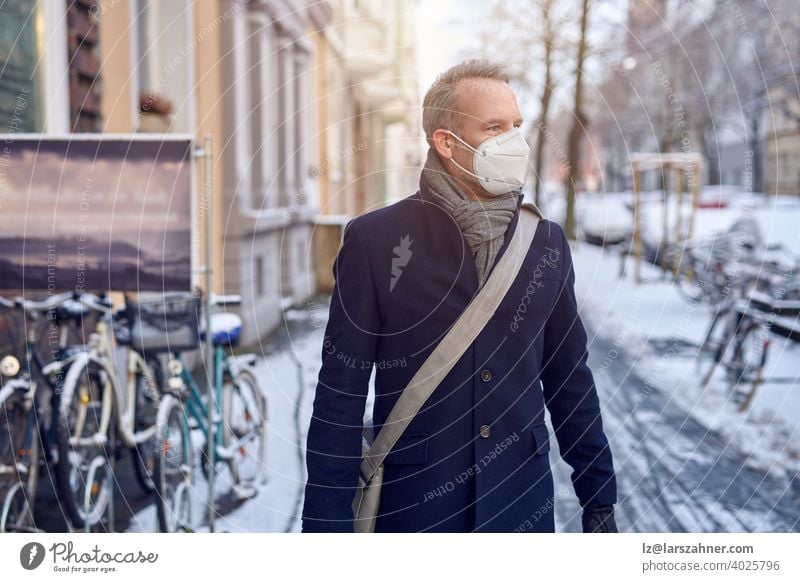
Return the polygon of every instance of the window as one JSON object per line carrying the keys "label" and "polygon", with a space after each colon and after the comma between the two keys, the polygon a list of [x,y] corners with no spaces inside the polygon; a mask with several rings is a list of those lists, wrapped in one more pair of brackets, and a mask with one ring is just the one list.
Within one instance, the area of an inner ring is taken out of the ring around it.
{"label": "window", "polygon": [[42,130],[38,99],[40,83],[37,73],[37,63],[39,58],[35,26],[36,18],[34,13],[37,7],[36,3],[24,0],[7,0],[2,6],[2,17],[0,21],[0,93],[0,133],[11,132],[37,132]]}
{"label": "window", "polygon": [[99,42],[99,30],[97,16],[84,4],[71,2],[67,9],[68,41],[70,112],[72,130],[79,132],[96,132],[101,130],[100,101],[101,97],[99,87],[100,75]]}
{"label": "window", "polygon": [[193,82],[194,18],[192,4],[189,0],[178,0],[157,3],[153,0],[136,0],[134,7],[134,21],[136,45],[135,66],[136,81],[140,98],[140,107],[145,113],[139,119],[139,131],[166,131],[194,133],[194,94],[192,90]]}

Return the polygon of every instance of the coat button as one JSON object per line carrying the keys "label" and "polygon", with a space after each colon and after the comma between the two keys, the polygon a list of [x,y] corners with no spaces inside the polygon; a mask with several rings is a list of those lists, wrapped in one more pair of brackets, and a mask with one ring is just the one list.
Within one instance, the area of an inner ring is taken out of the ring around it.
{"label": "coat button", "polygon": [[480,436],[483,438],[489,438],[491,435],[491,429],[489,425],[482,425],[480,428]]}
{"label": "coat button", "polygon": [[483,369],[481,372],[481,378],[484,382],[488,382],[492,379],[492,374],[490,370],[488,369]]}

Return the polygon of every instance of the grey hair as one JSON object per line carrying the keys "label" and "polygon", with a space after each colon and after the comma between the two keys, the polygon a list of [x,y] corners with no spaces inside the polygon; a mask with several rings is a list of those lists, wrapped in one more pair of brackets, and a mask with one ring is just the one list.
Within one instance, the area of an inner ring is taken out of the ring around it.
{"label": "grey hair", "polygon": [[422,124],[429,145],[433,145],[433,132],[441,128],[456,131],[460,130],[461,120],[457,109],[458,91],[459,84],[466,80],[490,79],[509,83],[509,75],[504,65],[483,59],[470,59],[454,66],[439,75],[426,94],[423,101]]}

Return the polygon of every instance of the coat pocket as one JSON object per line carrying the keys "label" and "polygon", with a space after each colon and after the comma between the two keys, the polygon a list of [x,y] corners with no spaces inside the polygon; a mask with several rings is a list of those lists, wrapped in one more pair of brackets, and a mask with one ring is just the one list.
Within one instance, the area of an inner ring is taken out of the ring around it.
{"label": "coat pocket", "polygon": [[539,455],[547,453],[550,449],[550,438],[548,429],[545,423],[532,426],[533,446],[534,455]]}
{"label": "coat pocket", "polygon": [[405,435],[400,438],[385,459],[385,464],[400,465],[424,463],[427,461],[428,453],[429,433],[415,433],[413,434]]}

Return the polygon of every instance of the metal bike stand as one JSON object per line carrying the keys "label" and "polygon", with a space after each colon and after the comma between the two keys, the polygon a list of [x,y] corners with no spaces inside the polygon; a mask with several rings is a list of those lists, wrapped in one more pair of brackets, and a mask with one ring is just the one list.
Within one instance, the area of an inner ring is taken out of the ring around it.
{"label": "metal bike stand", "polygon": [[109,506],[106,510],[106,517],[110,516],[113,523],[113,492],[113,476],[111,473],[110,463],[107,459],[104,463],[102,456],[97,456],[92,461],[90,465],[86,481],[89,486],[84,488],[84,492],[83,507],[85,516],[83,529],[85,533],[91,533],[91,528],[89,516],[92,505],[91,492],[97,478],[97,474],[99,470],[104,471],[106,476],[111,484]]}
{"label": "metal bike stand", "polygon": [[107,532],[115,532],[115,495],[116,481],[115,477],[116,473],[116,451],[114,451],[110,460],[110,462],[106,463],[106,478],[109,479],[109,499],[106,516],[107,522]]}
{"label": "metal bike stand", "polygon": [[204,164],[204,182],[203,186],[205,210],[203,216],[205,231],[205,265],[198,270],[205,275],[205,292],[203,298],[205,314],[205,361],[208,397],[208,463],[209,467],[208,476],[208,518],[209,532],[214,532],[214,495],[216,428],[216,407],[213,370],[214,358],[211,328],[211,301],[213,264],[212,221],[213,169],[213,148],[212,135],[208,132],[204,137],[202,148],[194,151],[194,157],[203,158]]}

